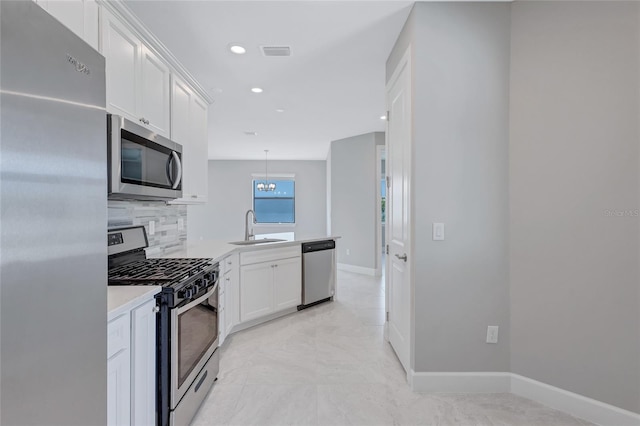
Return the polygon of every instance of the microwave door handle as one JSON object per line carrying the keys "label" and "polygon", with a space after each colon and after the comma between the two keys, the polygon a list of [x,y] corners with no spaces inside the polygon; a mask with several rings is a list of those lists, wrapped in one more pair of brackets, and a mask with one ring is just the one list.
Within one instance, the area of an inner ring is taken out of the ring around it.
{"label": "microwave door handle", "polygon": [[174,158],[173,156],[173,152],[172,150],[172,155],[167,159],[166,166],[166,175],[169,182],[173,189],[174,181],[172,175],[172,162]]}
{"label": "microwave door handle", "polygon": [[178,169],[177,176],[174,182],[173,183],[172,189],[177,189],[181,182],[182,178],[182,166],[180,158],[176,152],[172,150],[172,159],[174,159],[176,163]]}

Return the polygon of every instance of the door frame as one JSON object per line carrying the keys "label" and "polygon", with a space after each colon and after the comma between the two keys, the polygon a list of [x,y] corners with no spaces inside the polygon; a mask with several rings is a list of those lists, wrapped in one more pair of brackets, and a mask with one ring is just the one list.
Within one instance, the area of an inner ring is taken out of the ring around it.
{"label": "door frame", "polygon": [[[381,194],[381,182],[384,177],[386,186],[386,172],[383,177],[381,163],[383,158],[386,154],[386,132],[385,135],[385,145],[376,145],[376,222],[376,245],[377,249],[376,256],[376,276],[382,276],[382,252],[384,248],[381,243],[383,238],[382,227],[381,202],[382,199]],[[384,237],[386,238],[386,227]]]}
{"label": "door frame", "polygon": [[[409,307],[410,311],[409,318],[409,367],[406,372],[407,380],[411,388],[415,361],[415,280],[413,255],[415,251],[414,242],[415,229],[413,220],[414,214],[414,207],[412,199],[414,184],[414,156],[410,154],[410,161],[408,177],[408,201],[407,216],[408,238],[407,247],[408,264],[406,270],[409,274]],[[395,68],[385,87],[385,98],[388,103],[387,95],[389,91],[399,78],[403,69],[407,68],[412,73],[412,45],[409,44]],[[389,343],[389,274],[391,270],[391,259],[387,254],[385,265],[385,313],[384,338]],[[387,155],[387,161],[385,175],[388,176],[389,168],[388,160],[389,146],[389,117],[387,117],[385,136],[385,151]],[[410,149],[413,153],[413,122],[409,128]],[[385,231],[386,245],[390,240],[390,227],[386,226]],[[413,78],[410,74],[410,93],[412,93]],[[413,114],[413,101],[411,101],[411,114]],[[386,109],[389,110],[389,104]]]}

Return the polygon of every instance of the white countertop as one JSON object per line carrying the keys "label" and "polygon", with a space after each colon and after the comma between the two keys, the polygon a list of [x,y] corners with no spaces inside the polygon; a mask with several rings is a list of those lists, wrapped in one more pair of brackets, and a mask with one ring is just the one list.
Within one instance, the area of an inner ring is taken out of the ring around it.
{"label": "white countertop", "polygon": [[162,288],[161,286],[108,286],[108,322],[120,315],[128,311],[147,300],[151,298],[156,294],[160,292]]}
{"label": "white countertop", "polygon": [[254,245],[234,245],[227,242],[216,240],[204,240],[199,242],[187,244],[185,248],[162,256],[165,258],[210,258],[217,261],[234,252],[242,252],[262,250],[297,245],[310,242],[328,240],[335,240],[341,238],[338,236],[311,236],[313,237],[296,238],[295,240],[256,244]]}

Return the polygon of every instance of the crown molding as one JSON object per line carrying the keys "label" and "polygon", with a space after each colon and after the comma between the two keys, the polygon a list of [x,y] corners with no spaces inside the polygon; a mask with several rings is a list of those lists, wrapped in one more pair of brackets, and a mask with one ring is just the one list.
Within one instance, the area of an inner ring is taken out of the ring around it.
{"label": "crown molding", "polygon": [[213,104],[214,100],[211,96],[195,78],[180,62],[173,54],[139,19],[122,0],[96,0],[98,4],[104,7],[129,25],[134,33],[157,55],[165,60],[173,71],[177,73],[181,78],[191,86],[193,90],[209,104]]}

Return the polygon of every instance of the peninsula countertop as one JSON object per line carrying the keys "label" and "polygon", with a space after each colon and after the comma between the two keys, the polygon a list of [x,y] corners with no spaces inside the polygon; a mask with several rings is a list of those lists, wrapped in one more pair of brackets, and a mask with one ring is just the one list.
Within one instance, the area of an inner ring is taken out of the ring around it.
{"label": "peninsula countertop", "polygon": [[329,235],[331,236],[314,236],[298,238],[291,240],[245,245],[234,245],[227,241],[215,240],[205,240],[187,244],[184,249],[165,254],[161,257],[168,258],[210,258],[218,262],[226,256],[235,252],[246,252],[293,246],[315,241],[334,240],[339,239],[340,236]]}

